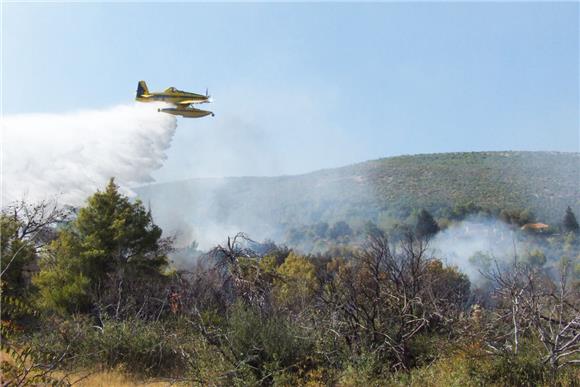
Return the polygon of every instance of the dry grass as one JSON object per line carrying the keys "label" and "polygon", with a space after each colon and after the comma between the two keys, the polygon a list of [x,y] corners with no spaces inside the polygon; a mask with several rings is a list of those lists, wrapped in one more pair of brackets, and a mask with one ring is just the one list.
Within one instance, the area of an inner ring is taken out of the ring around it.
{"label": "dry grass", "polygon": [[[112,370],[110,371],[99,371],[95,372],[87,371],[83,371],[71,373],[66,373],[62,371],[57,371],[51,374],[52,377],[58,380],[62,378],[66,378],[71,383],[75,386],[88,387],[121,387],[146,386],[160,387],[161,386],[182,386],[191,385],[191,383],[178,383],[154,379],[137,379],[122,372],[122,370]],[[6,361],[13,364],[13,358],[3,351],[0,351],[0,361]],[[0,382],[3,380],[2,376],[0,373]]]}
{"label": "dry grass", "polygon": [[[89,387],[122,387],[145,386],[180,386],[191,385],[191,383],[178,383],[156,379],[136,379],[120,371],[113,370],[111,371],[87,372],[77,372],[66,375],[69,382],[73,383],[74,386]],[[62,377],[66,374],[56,372],[55,377]]]}

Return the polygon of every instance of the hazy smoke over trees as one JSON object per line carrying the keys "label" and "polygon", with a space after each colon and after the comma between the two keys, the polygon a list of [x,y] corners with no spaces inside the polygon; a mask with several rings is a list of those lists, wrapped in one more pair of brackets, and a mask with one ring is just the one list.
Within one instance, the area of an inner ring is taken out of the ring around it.
{"label": "hazy smoke over trees", "polygon": [[461,271],[469,275],[470,279],[476,282],[481,276],[480,269],[483,262],[479,262],[478,257],[485,259],[504,261],[509,257],[513,257],[523,247],[521,241],[517,241],[517,235],[509,225],[498,220],[487,218],[475,217],[454,224],[439,233],[432,239],[430,246],[436,255],[448,263],[459,267]]}

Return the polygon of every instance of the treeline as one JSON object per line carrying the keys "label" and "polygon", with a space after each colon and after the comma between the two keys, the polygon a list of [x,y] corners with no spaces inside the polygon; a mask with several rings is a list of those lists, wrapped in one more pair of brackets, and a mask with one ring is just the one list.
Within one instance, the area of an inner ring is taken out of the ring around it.
{"label": "treeline", "polygon": [[525,225],[526,218],[551,225],[561,222],[563,213],[569,205],[575,213],[580,214],[580,188],[579,181],[580,153],[531,152],[470,152],[391,157],[338,168],[322,170],[302,175],[273,177],[243,177],[219,179],[196,179],[152,185],[135,189],[145,203],[152,203],[158,223],[168,230],[180,221],[201,228],[223,224],[224,229],[233,224],[243,230],[254,230],[257,234],[282,240],[279,232],[325,221],[330,227],[340,221],[346,221],[354,230],[369,220],[387,230],[393,223],[408,223],[415,215],[415,211],[423,208],[431,213],[443,227],[446,221],[452,222],[468,213],[473,214],[482,211],[498,217],[503,210],[505,216]]}
{"label": "treeline", "polygon": [[[408,232],[414,232],[421,236],[432,236],[465,220],[475,223],[488,223],[492,221],[500,222],[512,230],[518,232],[520,236],[541,245],[546,243],[546,238],[556,236],[565,236],[570,233],[577,234],[579,229],[576,217],[571,208],[567,208],[559,223],[550,225],[545,225],[539,221],[533,212],[528,209],[517,210],[497,209],[485,208],[471,203],[467,205],[457,205],[450,209],[439,211],[440,216],[436,217],[426,209],[415,209],[403,220],[390,217],[379,218],[377,222],[370,221],[354,222],[349,223],[343,220],[334,223],[318,222],[288,228],[283,237],[285,244],[305,253],[320,253],[339,246],[357,243],[364,239],[370,229],[379,228],[387,232],[392,239],[399,239]],[[521,230],[522,226],[533,224],[529,229]],[[532,226],[537,222],[542,227],[538,229]]]}
{"label": "treeline", "polygon": [[[198,385],[574,385],[580,376],[576,365],[580,363],[580,270],[576,227],[566,234],[567,256],[560,257],[559,265],[548,270],[539,259],[496,260],[482,270],[487,280],[485,288],[476,288],[465,274],[428,253],[429,242],[439,226],[427,211],[417,213],[417,224],[392,236],[372,223],[366,224],[357,244],[345,243],[317,255],[304,255],[273,243],[257,243],[240,233],[197,259],[187,270],[176,270],[168,258],[173,244],[153,222],[151,215],[140,202],[130,202],[111,181],[104,191],[95,193],[74,216],[45,202],[35,206],[22,202],[4,209],[1,216],[2,350],[10,356],[2,361],[2,381],[12,385],[52,383],[67,385],[75,382],[75,375],[100,369],[121,369],[137,378],[155,378]],[[330,226],[318,225],[311,231],[336,238],[352,237],[354,232],[346,222]]]}

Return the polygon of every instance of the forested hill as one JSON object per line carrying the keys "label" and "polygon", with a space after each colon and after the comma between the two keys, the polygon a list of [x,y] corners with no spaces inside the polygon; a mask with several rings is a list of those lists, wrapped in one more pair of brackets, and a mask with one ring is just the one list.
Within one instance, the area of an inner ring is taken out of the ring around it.
{"label": "forested hill", "polygon": [[161,226],[182,227],[212,227],[219,231],[221,226],[228,226],[226,231],[242,230],[265,236],[277,228],[325,221],[330,223],[338,221],[357,222],[371,220],[380,223],[386,219],[404,219],[410,215],[413,209],[426,208],[437,217],[448,217],[454,208],[471,205],[494,210],[530,210],[536,215],[536,219],[548,223],[560,222],[567,206],[580,214],[580,154],[552,152],[474,152],[419,155],[385,158],[334,169],[322,170],[302,175],[273,177],[241,177],[218,179],[195,179],[147,186],[136,189],[144,203],[150,203],[155,217]]}

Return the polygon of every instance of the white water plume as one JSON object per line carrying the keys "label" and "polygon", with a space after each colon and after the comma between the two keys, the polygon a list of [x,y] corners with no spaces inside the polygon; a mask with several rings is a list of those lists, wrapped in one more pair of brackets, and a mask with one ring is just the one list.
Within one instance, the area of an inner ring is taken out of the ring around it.
{"label": "white water plume", "polygon": [[57,198],[62,204],[81,205],[89,195],[102,188],[110,178],[114,176],[124,193],[131,194],[131,187],[152,181],[151,173],[161,167],[177,126],[176,117],[156,111],[162,104],[154,103],[144,104],[135,103],[120,105],[105,109],[58,114],[26,114],[5,116],[2,121],[2,199],[4,204],[14,200],[25,199],[31,201]]}

